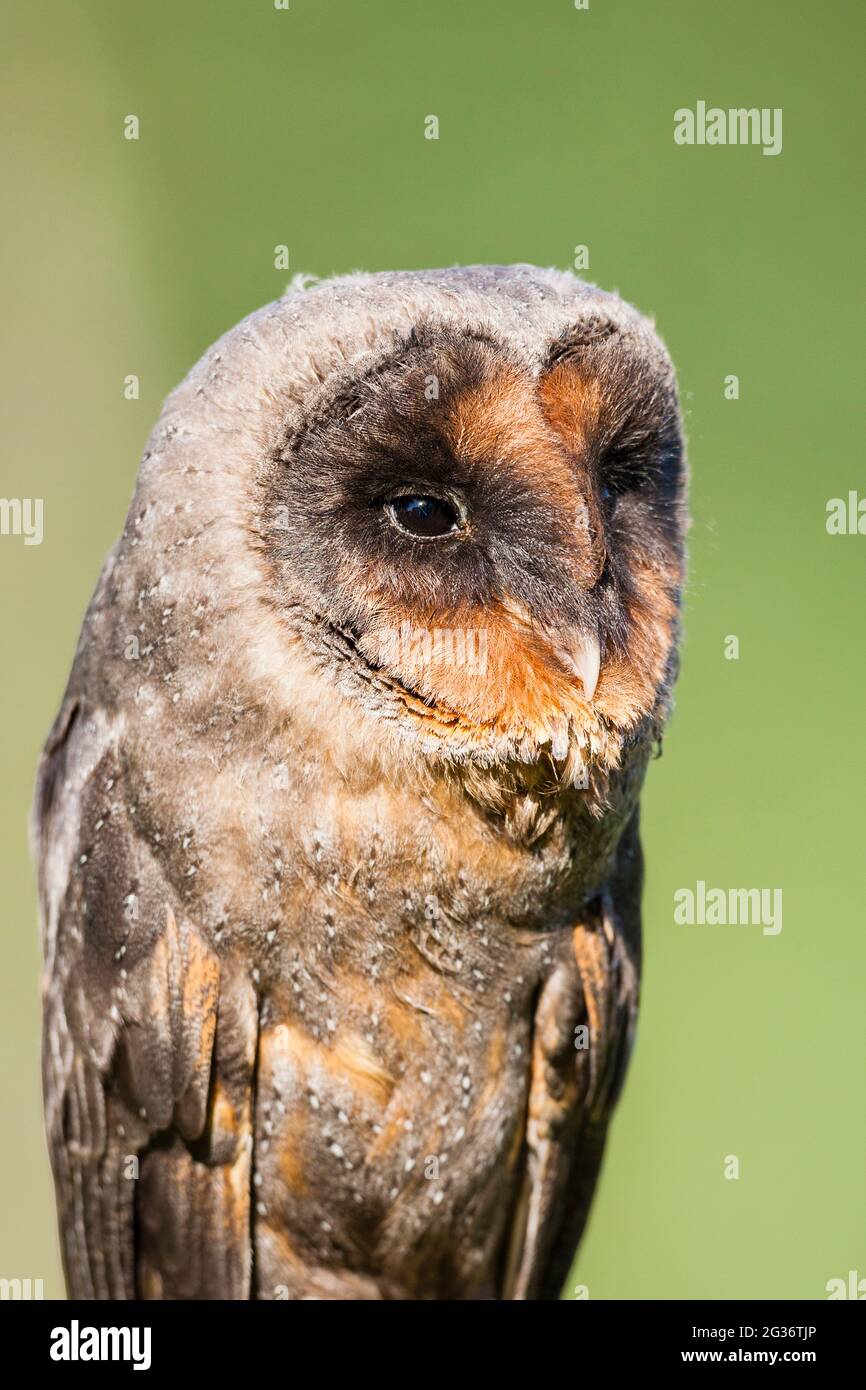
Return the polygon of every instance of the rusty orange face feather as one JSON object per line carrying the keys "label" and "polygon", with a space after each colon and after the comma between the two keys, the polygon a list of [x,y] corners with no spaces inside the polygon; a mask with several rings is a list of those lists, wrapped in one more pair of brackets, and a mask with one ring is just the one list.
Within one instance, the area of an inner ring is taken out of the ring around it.
{"label": "rusty orange face feather", "polygon": [[632,1036],[637,996],[641,865],[636,815],[644,771],[667,712],[675,670],[685,517],[683,448],[672,366],[651,325],[622,301],[557,272],[516,265],[349,277],[290,292],[228,333],[170,398],[146,450],[129,516],[89,607],[68,689],[40,766],[35,825],[44,934],[46,1118],[70,1292],[81,1298],[555,1299],[581,1233]]}

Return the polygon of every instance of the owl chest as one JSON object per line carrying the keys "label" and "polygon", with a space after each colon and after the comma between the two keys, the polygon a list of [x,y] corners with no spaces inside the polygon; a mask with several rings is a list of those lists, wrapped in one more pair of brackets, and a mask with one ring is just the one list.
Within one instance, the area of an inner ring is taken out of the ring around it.
{"label": "owl chest", "polygon": [[388,821],[380,804],[377,819],[364,821],[345,807],[326,837],[322,820],[282,930],[279,960],[264,1006],[258,1073],[257,1158],[262,1278],[279,1283],[287,1249],[309,1269],[336,1267],[351,1249],[361,1267],[381,1270],[414,1293],[482,1287],[495,1260],[518,1182],[530,1072],[533,1012],[539,986],[569,942],[556,922],[567,919],[573,847],[565,834],[525,862],[512,850],[415,816],[411,835],[402,818]]}
{"label": "owl chest", "polygon": [[345,1269],[347,1250],[354,1266],[393,1281],[395,1288],[418,1296],[480,1285],[489,1274],[517,1184],[530,1069],[533,987],[540,960],[525,963],[509,988],[500,988],[498,998],[430,965],[423,956],[404,955],[374,978],[340,966],[328,976],[326,1019],[305,1005],[305,990],[272,996],[265,1006],[259,1049],[256,1137],[257,1230],[260,1275],[266,1288],[288,1281],[290,1296],[294,1269]]}

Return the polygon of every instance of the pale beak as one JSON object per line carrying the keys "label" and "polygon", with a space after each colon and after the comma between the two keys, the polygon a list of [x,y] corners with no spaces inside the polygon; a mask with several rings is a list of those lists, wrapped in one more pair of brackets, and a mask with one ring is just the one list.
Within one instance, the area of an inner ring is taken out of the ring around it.
{"label": "pale beak", "polygon": [[600,647],[597,635],[593,633],[578,632],[569,648],[557,648],[557,654],[567,668],[582,681],[584,698],[587,702],[592,700],[598,682],[600,667]]}

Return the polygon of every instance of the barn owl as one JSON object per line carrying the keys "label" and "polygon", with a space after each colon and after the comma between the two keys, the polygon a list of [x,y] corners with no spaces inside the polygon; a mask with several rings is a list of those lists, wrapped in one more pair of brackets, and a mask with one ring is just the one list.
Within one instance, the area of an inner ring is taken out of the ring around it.
{"label": "barn owl", "polygon": [[169,398],[144,454],[124,532],[105,565],[84,623],[69,684],[40,763],[34,818],[44,945],[44,1093],[67,1282],[73,1297],[102,1299],[525,1300],[557,1298],[583,1229],[633,1034],[638,994],[641,867],[637,822],[641,781],[671,704],[683,570],[685,464],[673,366],[651,323],[620,299],[560,272],[519,265],[347,276],[296,285],[218,340]]}

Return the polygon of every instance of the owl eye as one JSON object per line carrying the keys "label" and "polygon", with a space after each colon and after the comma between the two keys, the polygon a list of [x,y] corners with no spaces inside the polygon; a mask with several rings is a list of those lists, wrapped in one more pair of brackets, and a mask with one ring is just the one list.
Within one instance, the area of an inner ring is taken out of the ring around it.
{"label": "owl eye", "polygon": [[394,497],[385,504],[386,515],[398,529],[418,538],[438,538],[452,534],[461,528],[461,516],[456,506],[446,499],[434,496],[413,494]]}

